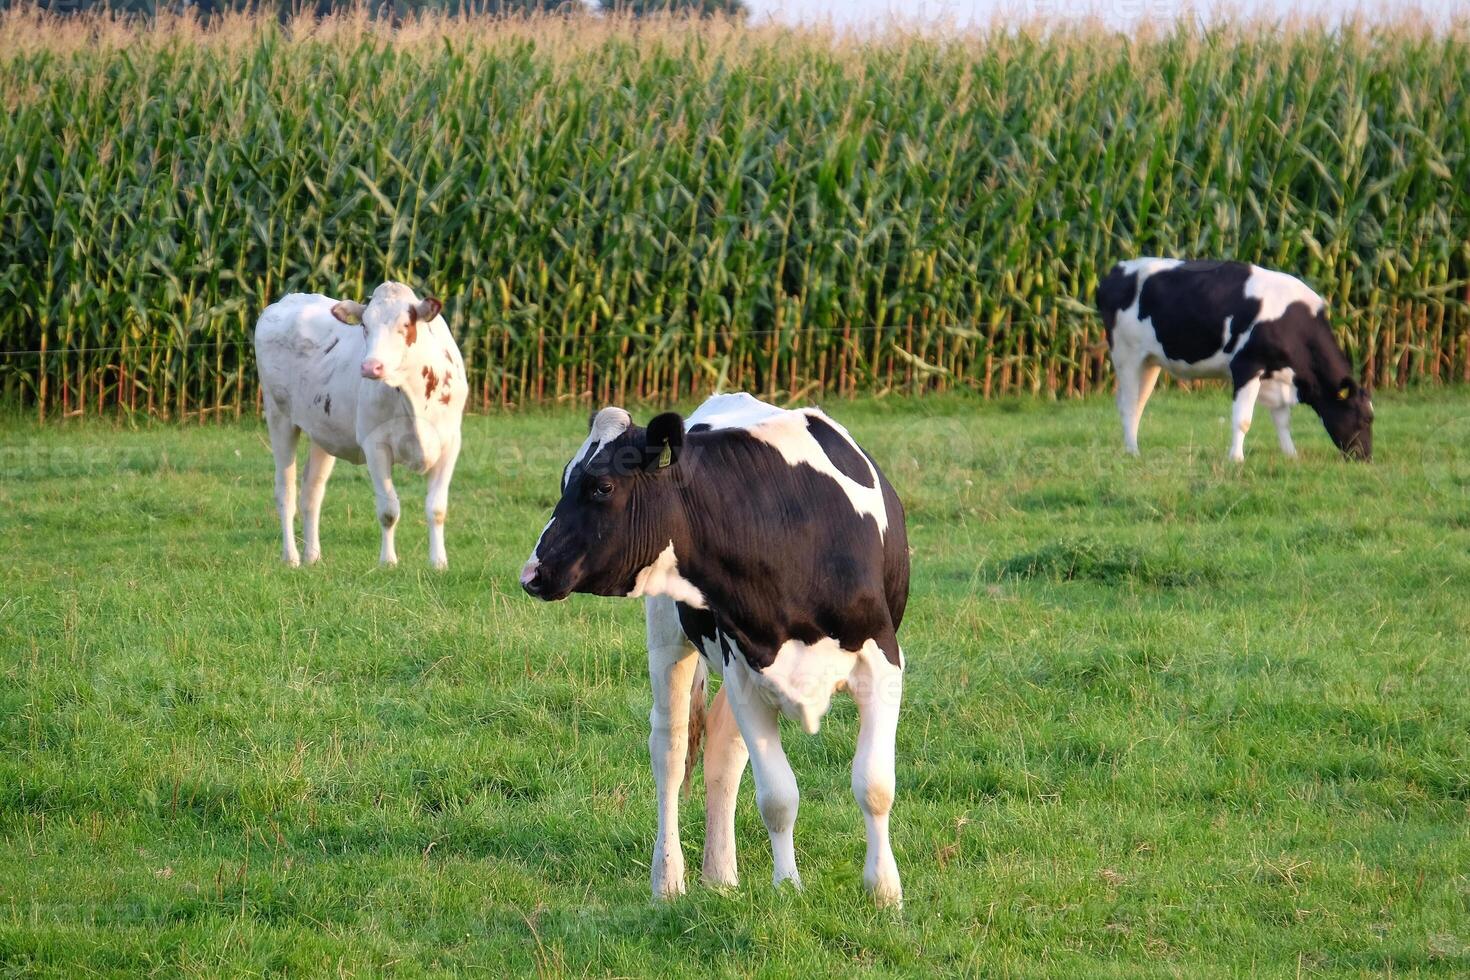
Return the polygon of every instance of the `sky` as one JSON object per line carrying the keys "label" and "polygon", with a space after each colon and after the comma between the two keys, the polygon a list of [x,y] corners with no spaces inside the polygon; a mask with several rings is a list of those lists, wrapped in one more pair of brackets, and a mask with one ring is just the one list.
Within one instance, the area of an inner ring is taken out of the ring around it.
{"label": "sky", "polygon": [[[1280,17],[1294,14],[1331,15],[1350,5],[1338,0],[746,0],[755,19],[788,22],[828,21],[840,27],[861,29],[880,26],[895,20],[921,24],[986,25],[997,19],[1003,21],[1080,19],[1094,14],[1111,26],[1122,27],[1143,21],[1172,21],[1186,15],[1210,19],[1220,13],[1263,13]],[[1470,0],[1425,0],[1411,4],[1397,4],[1390,0],[1363,4],[1361,8],[1371,16],[1391,15],[1397,10],[1417,10],[1439,17],[1453,16],[1461,20],[1470,17]]]}

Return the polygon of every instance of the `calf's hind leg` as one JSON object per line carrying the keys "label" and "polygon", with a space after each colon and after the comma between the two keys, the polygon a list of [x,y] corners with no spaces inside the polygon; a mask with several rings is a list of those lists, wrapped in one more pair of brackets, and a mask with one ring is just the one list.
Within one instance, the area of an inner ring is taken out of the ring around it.
{"label": "calf's hind leg", "polygon": [[707,717],[704,756],[704,774],[706,790],[706,837],[701,880],[711,886],[734,886],[738,884],[734,821],[739,786],[749,755],[730,704],[727,688],[722,686],[711,704]]}
{"label": "calf's hind leg", "polygon": [[288,566],[299,566],[300,557],[294,535],[296,508],[296,451],[300,430],[291,419],[288,412],[276,407],[268,397],[265,404],[267,425],[275,464],[275,502],[282,529],[282,558]]}
{"label": "calf's hind leg", "polygon": [[879,906],[896,906],[902,905],[902,892],[899,874],[889,840],[889,815],[895,798],[896,782],[895,770],[896,732],[902,693],[902,668],[890,664],[878,650],[859,661],[848,684],[859,709],[859,731],[852,769],[852,791],[864,816],[867,846],[863,881]]}

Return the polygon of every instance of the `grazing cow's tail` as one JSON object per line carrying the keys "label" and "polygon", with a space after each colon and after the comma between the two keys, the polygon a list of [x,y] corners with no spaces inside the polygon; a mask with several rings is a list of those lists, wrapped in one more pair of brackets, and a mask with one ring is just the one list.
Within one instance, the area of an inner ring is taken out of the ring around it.
{"label": "grazing cow's tail", "polygon": [[698,760],[705,728],[707,668],[703,656],[696,655],[696,665],[691,685],[688,727],[688,741],[682,792],[686,795],[691,791],[693,770]]}
{"label": "grazing cow's tail", "polygon": [[1110,347],[1112,342],[1112,335],[1118,312],[1131,306],[1137,294],[1138,282],[1136,273],[1127,273],[1121,264],[1115,264],[1099,284],[1096,291],[1095,301],[1104,322],[1106,338]]}

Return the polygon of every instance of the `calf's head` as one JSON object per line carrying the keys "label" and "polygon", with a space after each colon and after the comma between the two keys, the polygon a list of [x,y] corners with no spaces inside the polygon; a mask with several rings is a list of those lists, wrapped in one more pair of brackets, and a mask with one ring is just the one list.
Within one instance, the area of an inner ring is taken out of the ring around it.
{"label": "calf's head", "polygon": [[340,301],[332,307],[332,315],[342,323],[361,327],[365,341],[365,355],[361,365],[361,377],[394,385],[405,381],[405,361],[411,347],[417,342],[419,330],[439,315],[442,306],[436,298],[428,297],[420,300],[408,286],[394,282],[385,282],[377,288],[366,305],[353,301]]}
{"label": "calf's head", "polygon": [[1372,454],[1372,429],[1374,413],[1369,391],[1353,381],[1351,377],[1346,377],[1330,390],[1324,393],[1316,407],[1328,433],[1337,447],[1349,458],[1369,461]]}
{"label": "calf's head", "polygon": [[520,582],[528,594],[547,601],[559,600],[574,592],[623,597],[636,590],[639,573],[654,563],[676,533],[679,519],[678,459],[683,446],[683,421],[675,412],[654,417],[646,429],[635,426],[627,412],[619,408],[604,408],[593,417],[588,437],[562,474],[562,496],[521,573]]}

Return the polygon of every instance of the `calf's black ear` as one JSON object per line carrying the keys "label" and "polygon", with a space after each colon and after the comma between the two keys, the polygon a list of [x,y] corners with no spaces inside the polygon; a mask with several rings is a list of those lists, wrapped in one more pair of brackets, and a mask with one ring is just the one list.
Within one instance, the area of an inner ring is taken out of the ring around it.
{"label": "calf's black ear", "polygon": [[670,412],[658,415],[650,421],[646,430],[648,469],[659,469],[671,465],[677,461],[682,445],[684,434],[683,418],[677,413]]}

